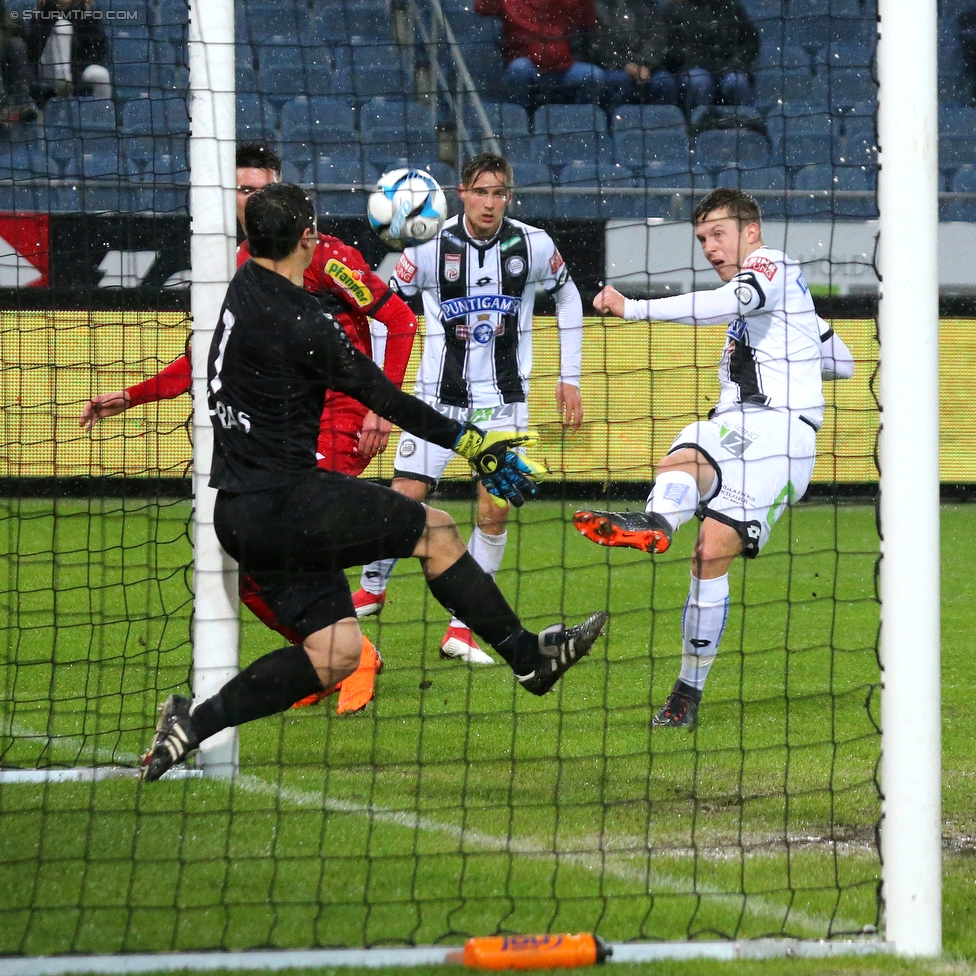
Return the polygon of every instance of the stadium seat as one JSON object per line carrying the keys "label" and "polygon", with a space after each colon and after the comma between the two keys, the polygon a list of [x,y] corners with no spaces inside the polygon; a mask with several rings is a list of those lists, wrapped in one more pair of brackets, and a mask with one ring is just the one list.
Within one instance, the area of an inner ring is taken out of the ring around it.
{"label": "stadium seat", "polygon": [[257,94],[240,93],[236,98],[237,126],[236,132],[238,141],[269,139],[273,140],[275,135],[275,111],[273,106],[266,102]]}
{"label": "stadium seat", "polygon": [[285,103],[281,115],[282,139],[285,159],[300,145],[316,146],[318,153],[329,152],[336,143],[352,144],[356,138],[356,114],[354,104],[348,99],[329,96],[319,96],[307,97],[301,96]]}
{"label": "stadium seat", "polygon": [[690,219],[692,195],[685,191],[692,189],[701,189],[691,174],[690,165],[681,170],[668,163],[656,162],[648,165],[637,180],[637,184],[646,190],[644,206],[646,216],[662,218],[672,221],[684,221]]}
{"label": "stadium seat", "polygon": [[553,178],[550,168],[545,163],[525,161],[514,166],[515,184],[515,203],[508,213],[518,219],[534,220],[551,218],[558,215],[552,190]]}
{"label": "stadium seat", "polygon": [[366,197],[365,192],[354,192],[352,188],[362,189],[372,183],[374,179],[366,178],[361,164],[358,159],[319,156],[314,163],[312,171],[315,185],[346,185],[345,189],[316,190],[316,208],[318,213],[342,216],[347,215],[361,216],[365,211]]}
{"label": "stadium seat", "polygon": [[177,97],[149,98],[130,100],[124,104],[122,112],[122,132],[127,135],[189,135],[189,118],[185,99]]}
{"label": "stadium seat", "polygon": [[299,44],[303,38],[309,37],[312,33],[312,23],[306,16],[307,5],[298,3],[263,2],[263,0],[249,0],[235,4],[235,30],[239,38],[254,43],[261,42],[275,36],[283,38],[287,42]]}
{"label": "stadium seat", "polygon": [[416,164],[421,164],[437,157],[437,134],[432,121],[429,107],[409,100],[386,98],[372,98],[361,107],[359,117],[361,140],[368,158],[385,160],[406,157]]}
{"label": "stadium seat", "polygon": [[364,134],[377,129],[401,129],[432,128],[431,110],[428,105],[399,97],[379,96],[370,99],[361,106],[359,113],[359,128]]}
{"label": "stadium seat", "polygon": [[869,67],[858,68],[831,68],[830,73],[830,102],[832,107],[841,108],[853,104],[877,99],[878,87]]}
{"label": "stadium seat", "polygon": [[582,162],[594,165],[614,163],[614,146],[609,136],[590,133],[565,133],[537,134],[531,138],[531,158],[547,163],[554,174],[566,166],[574,162]]}
{"label": "stadium seat", "polygon": [[768,166],[770,151],[770,144],[768,139],[760,133],[747,128],[711,129],[701,132],[695,141],[693,148],[693,162],[704,169],[718,170],[730,166],[737,166],[741,168],[759,168]]}
{"label": "stadium seat", "polygon": [[131,209],[128,200],[131,196],[127,186],[123,187],[122,174],[123,164],[117,155],[104,152],[85,152],[81,158],[79,175],[83,178],[79,186],[82,208],[87,212],[118,212]]}
{"label": "stadium seat", "polygon": [[768,167],[753,169],[742,169],[730,168],[714,174],[716,187],[739,188],[755,196],[761,208],[764,219],[783,220],[787,215],[787,204],[785,192],[787,188],[787,173],[784,167]]}
{"label": "stadium seat", "polygon": [[638,129],[615,131],[613,138],[614,158],[617,163],[630,167],[636,172],[641,172],[650,163],[664,163],[670,165],[672,170],[687,171],[690,165],[689,145],[686,127],[682,126],[659,130],[642,130]]}
{"label": "stadium seat", "polygon": [[[575,162],[565,167],[560,175],[559,187],[560,191],[555,197],[556,210],[560,216],[568,218],[595,218],[606,219],[631,217],[642,204],[642,198],[635,193],[613,192],[617,190],[635,189],[636,185],[633,174],[629,168],[615,164],[600,166],[587,163]],[[575,193],[571,190],[584,188],[589,192]]]}
{"label": "stadium seat", "polygon": [[784,69],[780,84],[779,97],[785,105],[797,102],[801,102],[826,106],[829,100],[830,88],[826,71],[814,73],[806,69]]}
{"label": "stadium seat", "polygon": [[800,115],[772,113],[766,117],[766,124],[772,146],[770,162],[793,167],[831,163],[832,125],[830,116],[824,109],[816,110],[815,106],[797,105]]}
{"label": "stadium seat", "polygon": [[976,108],[961,105],[955,106],[939,105],[939,159],[941,167],[951,169],[976,164]]}
{"label": "stadium seat", "polygon": [[152,158],[148,166],[143,165],[147,160],[127,156],[124,170],[131,185],[132,201],[130,205],[133,210],[161,214],[187,212],[188,206],[189,173],[186,156],[180,153],[171,154],[161,153]]}
{"label": "stadium seat", "polygon": [[827,54],[827,64],[830,70],[848,68],[870,68],[874,53],[871,46],[844,39],[836,41],[830,44]]}
{"label": "stadium seat", "polygon": [[80,130],[80,115],[79,100],[75,98],[54,97],[48,100],[45,106],[44,117],[44,127],[47,138],[53,140],[75,136]]}
{"label": "stadium seat", "polygon": [[792,218],[832,220],[835,215],[833,208],[833,167],[825,164],[816,164],[803,167],[793,176],[792,188],[797,191],[806,191],[802,194],[790,197],[787,203],[788,215]]}
{"label": "stadium seat", "polygon": [[380,40],[388,43],[391,38],[391,19],[386,0],[346,0],[345,8],[346,27],[351,35],[361,35],[372,40]]}
{"label": "stadium seat", "polygon": [[862,116],[842,116],[833,118],[832,152],[834,165],[876,165],[878,154],[877,139],[874,118]]}
{"label": "stadium seat", "polygon": [[681,109],[673,105],[632,105],[626,104],[618,107],[611,116],[610,122],[613,133],[617,135],[626,130],[634,129],[644,131],[669,130],[685,126],[686,120]]}
{"label": "stadium seat", "polygon": [[834,166],[833,179],[834,190],[844,193],[855,192],[859,194],[855,197],[835,196],[833,207],[834,215],[838,217],[869,219],[877,219],[878,213],[876,194],[877,188],[877,170],[875,166]]}
{"label": "stadium seat", "polygon": [[108,133],[115,134],[118,130],[115,107],[115,103],[109,99],[98,99],[83,97],[77,99],[79,112],[78,116],[79,128],[83,134],[103,134]]}
{"label": "stadium seat", "polygon": [[[352,90],[359,98],[366,98],[393,93],[411,94],[413,89],[412,75],[408,67],[408,55],[396,44],[368,44],[365,38],[351,37],[349,46],[341,46],[336,49],[350,51]],[[340,74],[338,63],[335,70]]]}
{"label": "stadium seat", "polygon": [[940,220],[953,221],[976,222],[976,165],[967,165],[961,167],[953,173],[950,188],[952,193],[960,193],[973,194],[969,199],[952,197],[940,201]]}
{"label": "stadium seat", "polygon": [[48,175],[48,162],[45,144],[38,142],[5,143],[0,153],[0,179],[7,179],[18,181],[37,179],[45,179]]}

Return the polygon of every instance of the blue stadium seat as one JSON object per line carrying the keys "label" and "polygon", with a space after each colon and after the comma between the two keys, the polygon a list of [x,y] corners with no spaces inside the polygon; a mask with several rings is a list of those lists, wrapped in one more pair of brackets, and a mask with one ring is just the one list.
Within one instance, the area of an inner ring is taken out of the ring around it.
{"label": "blue stadium seat", "polygon": [[79,174],[83,182],[79,185],[82,207],[86,212],[118,212],[131,209],[128,200],[131,195],[127,186],[123,186],[122,173],[124,164],[117,155],[105,152],[85,152],[81,158]]}
{"label": "blue stadium seat", "polygon": [[102,134],[107,133],[114,134],[118,131],[115,104],[111,99],[98,99],[83,97],[78,99],[79,117],[79,128],[85,134]]}
{"label": "blue stadium seat", "polygon": [[48,175],[48,165],[46,147],[42,141],[6,144],[0,152],[0,179],[11,179],[17,181],[37,179],[45,179]]}
{"label": "blue stadium seat", "polygon": [[432,123],[429,107],[408,100],[387,98],[373,98],[362,106],[359,114],[360,138],[368,158],[376,160],[390,160],[401,157],[409,158],[415,165],[425,163],[437,157],[437,133]]}
{"label": "blue stadium seat", "polygon": [[245,39],[254,44],[276,36],[296,44],[313,34],[313,24],[306,15],[307,9],[306,4],[267,2],[260,0],[235,3],[235,31],[240,39]]}
{"label": "blue stadium seat", "polygon": [[939,105],[939,156],[940,166],[949,169],[976,164],[976,108],[968,106],[957,106]]}
{"label": "blue stadium seat", "polygon": [[870,69],[866,67],[830,68],[830,101],[832,107],[843,107],[877,98],[878,87]]}
{"label": "blue stadium seat", "polygon": [[45,105],[44,120],[44,128],[48,139],[55,140],[61,138],[69,138],[78,134],[80,127],[80,112],[78,99],[72,98],[55,97],[50,99]]}
{"label": "blue stadium seat", "polygon": [[614,145],[609,136],[605,135],[578,133],[553,133],[548,135],[544,134],[536,134],[531,139],[531,158],[547,163],[554,174],[571,163],[582,162],[594,165],[614,163]]}
{"label": "blue stadium seat", "polygon": [[831,163],[832,128],[831,117],[825,110],[816,110],[816,106],[796,105],[801,114],[791,115],[773,113],[766,117],[766,123],[772,145],[771,162],[792,167]]}
{"label": "blue stadium seat", "polygon": [[784,23],[785,31],[785,43],[800,48],[819,48],[828,46],[832,37],[831,24],[831,19],[828,15],[821,13],[816,13],[809,16],[793,16],[786,19]]}
{"label": "blue stadium seat", "polygon": [[149,98],[131,100],[125,103],[122,110],[122,132],[127,135],[189,135],[189,118],[185,99],[177,97]]}
{"label": "blue stadium seat", "polygon": [[[357,159],[320,156],[315,161],[313,167],[314,183],[319,184],[336,184],[362,188],[374,181],[366,177],[362,165]],[[360,215],[365,212],[366,196],[364,192],[354,192],[350,189],[316,190],[316,208],[318,213],[336,215]]]}
{"label": "blue stadium seat", "polygon": [[690,165],[688,134],[684,125],[661,130],[642,130],[638,129],[616,130],[613,137],[615,161],[636,171],[642,171],[649,163],[668,163],[675,169],[687,171]]}
{"label": "blue stadium seat", "polygon": [[830,44],[827,54],[827,63],[830,70],[841,68],[870,68],[874,52],[872,47],[849,40],[839,40]]}
{"label": "blue stadium seat", "polygon": [[950,188],[953,193],[963,193],[974,194],[969,199],[961,198],[950,198],[946,200],[940,201],[940,219],[947,221],[953,221],[976,222],[976,165],[965,165],[954,172]]}
{"label": "blue stadium seat", "polygon": [[779,98],[786,104],[801,102],[826,106],[829,100],[830,88],[827,75],[825,71],[816,74],[806,69],[785,69],[782,75]]}
{"label": "blue stadium seat", "polygon": [[743,168],[756,168],[765,167],[769,164],[770,146],[769,142],[761,133],[745,128],[713,129],[702,131],[695,141],[693,149],[695,164],[706,169],[717,170],[732,166]]}
{"label": "blue stadium seat", "polygon": [[648,191],[645,195],[645,213],[647,217],[663,217],[668,220],[683,221],[689,219],[691,214],[691,198],[690,194],[675,192],[698,187],[688,166],[680,170],[669,163],[650,163],[636,182]]}
{"label": "blue stadium seat", "polygon": [[874,118],[862,116],[840,116],[833,119],[833,131],[832,142],[833,162],[838,165],[877,165],[878,150]]}
{"label": "blue stadium seat", "polygon": [[376,40],[389,41],[391,37],[391,19],[386,0],[347,0],[345,14],[347,31],[353,35],[361,35]]}
{"label": "blue stadium seat", "polygon": [[804,195],[790,197],[787,204],[789,217],[796,218],[831,220],[834,216],[832,193],[833,187],[833,167],[825,164],[816,164],[803,167],[793,176],[792,189],[799,191],[805,191]]}
{"label": "blue stadium seat", "polygon": [[787,216],[787,205],[785,192],[787,188],[787,173],[784,167],[767,167],[765,168],[740,170],[732,168],[718,172],[715,177],[716,187],[739,188],[755,196],[761,208],[764,219],[782,220]]}
{"label": "blue stadium seat", "polygon": [[[636,185],[632,171],[618,164],[604,166],[582,163],[573,163],[564,168],[560,176],[559,186],[562,191],[556,197],[556,208],[560,216],[568,218],[599,218],[604,219],[633,217],[642,201],[636,193],[613,193],[614,189],[634,189]],[[564,192],[575,188],[592,188],[594,192],[580,193]]]}
{"label": "blue stadium seat", "polygon": [[865,219],[877,219],[878,211],[876,194],[877,188],[877,170],[875,166],[835,166],[833,175],[834,189],[843,193],[854,192],[860,194],[855,197],[835,196],[833,206],[834,216]]}
{"label": "blue stadium seat", "polygon": [[362,105],[359,112],[359,128],[365,134],[376,129],[398,129],[404,131],[411,129],[427,129],[431,127],[431,111],[429,106],[399,97],[377,96],[369,100]]}
{"label": "blue stadium seat", "polygon": [[[499,139],[510,138],[526,138],[530,133],[528,116],[523,106],[504,102],[483,102],[483,108],[488,119],[491,134]],[[481,120],[473,108],[469,105],[465,108],[464,121],[472,138],[480,139],[483,131]]]}
{"label": "blue stadium seat", "polygon": [[509,212],[511,216],[530,221],[541,219],[548,219],[558,215],[552,188],[554,181],[550,168],[545,163],[525,161],[514,166],[515,184],[515,201]]}
{"label": "blue stadium seat", "polygon": [[175,213],[185,213],[188,209],[189,175],[186,157],[181,154],[162,154],[154,156],[148,168],[140,166],[135,159],[126,158],[126,173],[131,186],[131,210],[160,214]]}
{"label": "blue stadium seat", "polygon": [[265,139],[274,139],[275,133],[275,111],[274,106],[264,101],[259,94],[240,93],[236,97],[237,126],[236,130],[238,142]]}
{"label": "blue stadium seat", "polygon": [[235,72],[236,91],[239,93],[245,93],[252,94],[258,92],[256,72],[252,64],[241,62],[236,65]]}
{"label": "blue stadium seat", "polygon": [[[376,95],[409,94],[413,91],[412,74],[408,66],[408,55],[396,44],[368,44],[364,38],[352,37],[348,49],[343,46],[335,50],[349,50],[351,55],[353,92],[360,98],[368,98]],[[340,70],[337,63],[337,75]]]}
{"label": "blue stadium seat", "polygon": [[335,143],[353,144],[356,139],[356,114],[354,104],[348,99],[329,96],[315,96],[308,98],[301,96],[287,102],[282,109],[281,118],[282,139],[285,158],[301,146],[317,147],[317,153],[330,152]]}
{"label": "blue stadium seat", "polygon": [[611,119],[611,127],[615,135],[630,129],[646,131],[668,130],[685,126],[685,116],[679,107],[671,105],[628,105],[620,105],[614,112]]}

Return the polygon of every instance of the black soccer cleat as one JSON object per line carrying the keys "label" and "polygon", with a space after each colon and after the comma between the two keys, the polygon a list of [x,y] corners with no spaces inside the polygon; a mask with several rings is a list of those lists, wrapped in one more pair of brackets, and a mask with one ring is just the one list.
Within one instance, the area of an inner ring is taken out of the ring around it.
{"label": "black soccer cleat", "polygon": [[581,534],[597,544],[616,547],[628,547],[651,553],[663,553],[669,548],[672,532],[671,524],[662,516],[653,512],[611,512],[584,510],[576,512],[573,518],[574,525]]}
{"label": "black soccer cleat", "polygon": [[526,675],[516,675],[522,687],[531,693],[540,696],[546,694],[566,671],[588,654],[597,637],[601,635],[609,614],[601,610],[574,627],[568,628],[561,624],[555,624],[543,630],[538,636],[540,658],[534,670]]}
{"label": "black soccer cleat", "polygon": [[703,693],[678,679],[665,704],[653,718],[651,723],[653,727],[694,728],[697,724],[698,707]]}
{"label": "black soccer cleat", "polygon": [[160,718],[149,751],[143,759],[143,780],[150,782],[156,781],[170,768],[183,761],[199,746],[199,742],[193,730],[190,715],[191,699],[176,695],[171,695],[160,709]]}

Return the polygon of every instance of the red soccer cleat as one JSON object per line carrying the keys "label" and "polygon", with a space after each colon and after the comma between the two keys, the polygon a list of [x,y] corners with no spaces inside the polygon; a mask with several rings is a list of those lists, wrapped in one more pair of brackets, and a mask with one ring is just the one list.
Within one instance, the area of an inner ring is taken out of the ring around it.
{"label": "red soccer cleat", "polygon": [[625,512],[619,513],[583,510],[576,512],[573,518],[574,525],[580,533],[593,542],[606,546],[634,548],[649,553],[663,553],[669,548],[672,531],[670,524],[661,515],[651,512]]}

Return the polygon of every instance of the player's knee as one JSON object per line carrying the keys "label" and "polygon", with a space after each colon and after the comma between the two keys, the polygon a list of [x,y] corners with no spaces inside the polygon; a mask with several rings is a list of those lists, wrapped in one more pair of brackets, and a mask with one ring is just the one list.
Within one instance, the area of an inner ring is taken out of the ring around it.
{"label": "player's knee", "polygon": [[446,512],[428,507],[426,527],[414,555],[426,558],[432,555],[459,555],[464,548],[464,544],[454,519]]}
{"label": "player's knee", "polygon": [[730,526],[712,520],[703,525],[695,544],[694,561],[700,571],[696,573],[699,578],[713,576],[717,571],[720,576],[730,563],[742,550],[742,541],[737,531]]}
{"label": "player's knee", "polygon": [[304,640],[303,646],[324,685],[335,684],[351,674],[358,668],[362,645],[362,636],[357,621],[353,618],[349,621],[344,620],[311,635]]}

